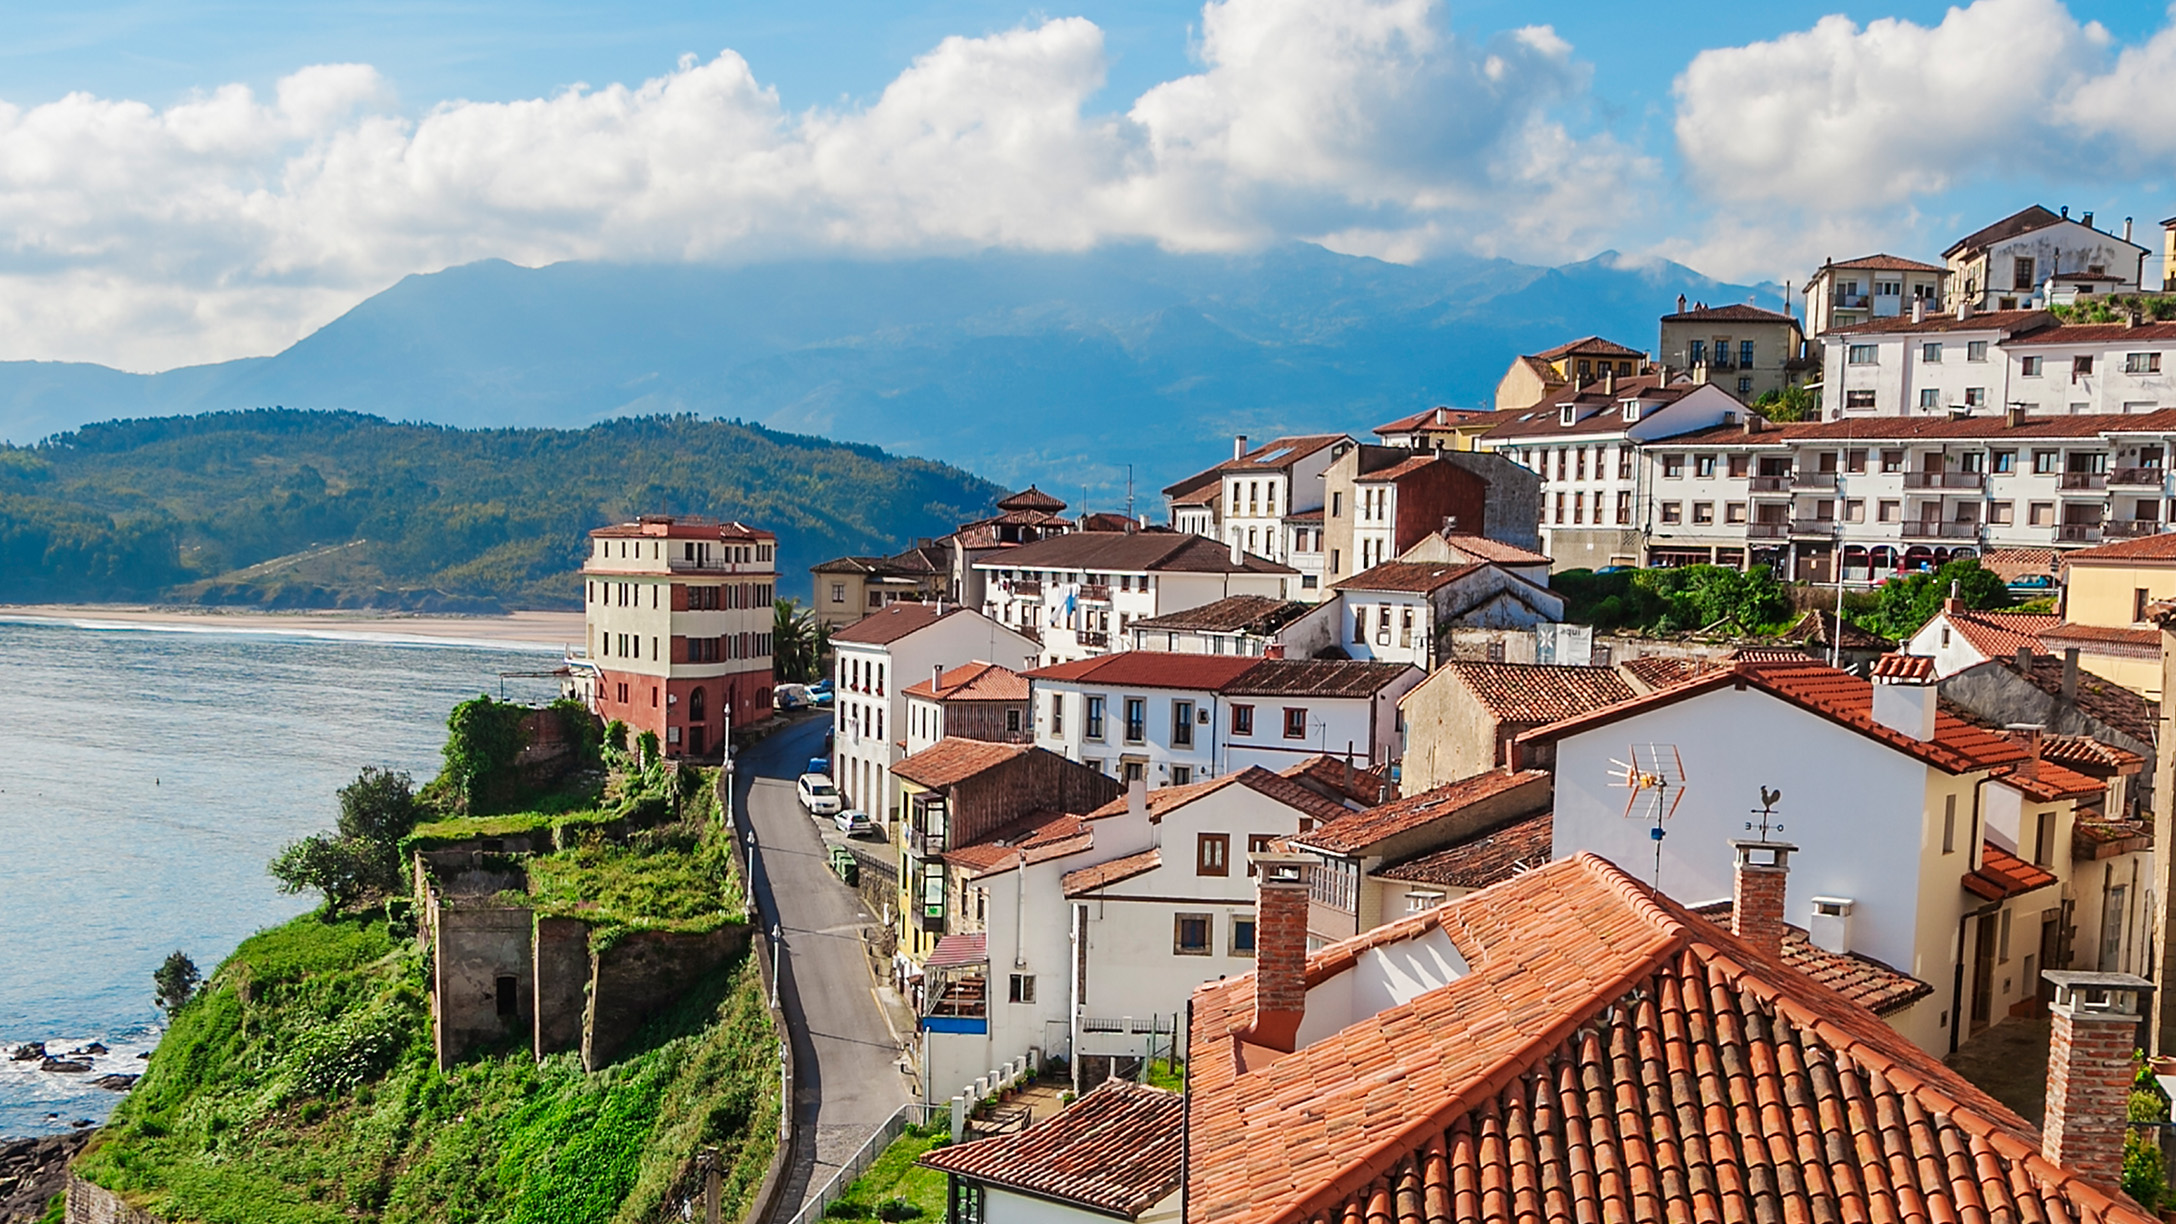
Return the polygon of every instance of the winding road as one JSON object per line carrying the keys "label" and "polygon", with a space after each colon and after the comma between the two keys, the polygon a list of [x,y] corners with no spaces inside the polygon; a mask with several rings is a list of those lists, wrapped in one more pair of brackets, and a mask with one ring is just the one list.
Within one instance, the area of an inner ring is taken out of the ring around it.
{"label": "winding road", "polygon": [[779,998],[790,1030],[799,1081],[795,1099],[796,1150],[774,1219],[785,1221],[911,1097],[899,1063],[904,1051],[879,1003],[863,949],[862,931],[877,921],[858,895],[831,873],[820,828],[799,804],[794,783],[809,758],[820,753],[829,718],[806,717],[742,750],[735,759],[735,803],[757,839],[752,868],[754,899],[766,927],[777,924],[785,936]]}

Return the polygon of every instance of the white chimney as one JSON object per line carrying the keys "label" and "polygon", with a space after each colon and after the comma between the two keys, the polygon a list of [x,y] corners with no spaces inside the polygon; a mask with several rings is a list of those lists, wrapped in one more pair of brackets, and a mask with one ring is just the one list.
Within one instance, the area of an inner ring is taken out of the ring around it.
{"label": "white chimney", "polygon": [[1847,898],[1815,896],[1812,900],[1812,915],[1807,927],[1809,940],[1813,946],[1834,953],[1847,953],[1849,949],[1850,920],[1856,902]]}
{"label": "white chimney", "polygon": [[1911,321],[1915,324],[1921,324],[1925,322],[1927,305],[1927,298],[1915,298],[1912,305]]}
{"label": "white chimney", "polygon": [[1929,657],[1891,654],[1878,659],[1872,671],[1873,684],[1871,716],[1877,724],[1922,742],[1932,741],[1935,733],[1938,690],[1934,687],[1933,660]]}
{"label": "white chimney", "polygon": [[1242,459],[1247,452],[1247,435],[1235,435],[1233,454],[1233,460]]}
{"label": "white chimney", "polygon": [[1235,530],[1230,542],[1230,549],[1229,558],[1231,566],[1238,567],[1243,565],[1245,556],[1240,537]]}
{"label": "white chimney", "polygon": [[1968,320],[1973,317],[1973,306],[1971,300],[1967,297],[1960,295],[1955,311],[1955,318],[1960,321]]}

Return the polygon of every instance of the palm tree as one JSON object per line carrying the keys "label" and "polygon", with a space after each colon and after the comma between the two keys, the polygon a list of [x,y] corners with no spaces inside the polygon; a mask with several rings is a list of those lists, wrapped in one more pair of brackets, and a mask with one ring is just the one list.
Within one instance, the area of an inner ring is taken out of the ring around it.
{"label": "palm tree", "polygon": [[788,683],[809,683],[816,679],[819,631],[812,611],[800,609],[794,601],[779,598],[774,604],[773,644],[774,674],[778,681]]}

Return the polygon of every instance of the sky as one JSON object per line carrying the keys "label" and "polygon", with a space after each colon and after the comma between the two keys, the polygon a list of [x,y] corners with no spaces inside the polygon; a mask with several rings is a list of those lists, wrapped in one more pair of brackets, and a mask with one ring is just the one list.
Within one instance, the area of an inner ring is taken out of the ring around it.
{"label": "sky", "polygon": [[1508,0],[1080,0],[1031,8],[1001,0],[798,0],[795,4],[380,1],[356,4],[87,1],[70,7],[0,3],[0,359],[88,360],[141,371],[277,351],[403,276],[481,259],[739,262],[823,252],[864,257],[1151,242],[1175,251],[1243,251],[1294,240],[1405,263],[1467,253],[1556,266],[1614,250],[1625,260],[1674,259],[1726,280],[1801,282],[1823,259],[1884,251],[1930,259],[1960,235],[2034,202],[2094,212],[2106,228],[2134,216],[2151,248],[2176,193],[2176,16],[2159,5],[2023,0],[1926,3],[1513,3]]}

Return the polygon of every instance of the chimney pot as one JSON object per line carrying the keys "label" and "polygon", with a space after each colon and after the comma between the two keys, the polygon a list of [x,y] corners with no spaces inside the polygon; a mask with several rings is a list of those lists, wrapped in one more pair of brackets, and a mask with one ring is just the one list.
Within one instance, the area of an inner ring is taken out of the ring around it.
{"label": "chimney pot", "polygon": [[2025,423],[2025,409],[2019,405],[2010,405],[2005,409],[2006,425],[2010,428],[2019,428]]}
{"label": "chimney pot", "polygon": [[1243,566],[1245,554],[1240,537],[1235,530],[1230,542],[1229,557],[1230,564],[1235,567]]}
{"label": "chimney pot", "polygon": [[1871,715],[1878,724],[1922,742],[1929,742],[1934,738],[1936,727],[1937,691],[1931,682],[1931,667],[1926,676],[1884,676],[1880,674],[1881,663],[1877,662],[1872,695]]}
{"label": "chimney pot", "polygon": [[2079,661],[2080,647],[2067,647],[2064,651],[2064,663],[2061,684],[2061,699],[2066,704],[2075,704],[2077,695],[2080,667]]}
{"label": "chimney pot", "polygon": [[1253,1015],[1245,1040],[1251,1044],[1286,1053],[1295,1051],[1306,1005],[1307,922],[1312,856],[1283,852],[1254,852],[1247,857],[1257,873],[1255,1001]]}
{"label": "chimney pot", "polygon": [[1833,897],[1814,897],[1811,902],[1812,914],[1807,927],[1810,944],[1833,953],[1843,954],[1849,951],[1850,918],[1855,905],[1853,899]]}
{"label": "chimney pot", "polygon": [[1677,296],[1676,303],[1676,313],[1682,314],[1686,312],[1687,302],[1687,298],[1685,294],[1681,293]]}
{"label": "chimney pot", "polygon": [[2125,242],[2131,242],[2133,234],[2133,224],[2134,218],[2130,217],[2125,217],[2123,224],[2122,237]]}
{"label": "chimney pot", "polygon": [[2032,668],[2036,656],[2033,648],[2027,644],[2017,648],[2015,659],[2018,670],[2022,673],[2029,673]]}
{"label": "chimney pot", "polygon": [[1923,324],[1926,318],[1927,300],[1923,298],[1915,298],[1912,305],[1911,321],[1915,324]]}
{"label": "chimney pot", "polygon": [[2042,756],[2044,727],[2040,724],[2009,724],[2005,730],[2010,732],[2012,740],[2021,741],[2028,754],[2027,760],[2016,768],[2016,775],[2029,781],[2036,778]]}
{"label": "chimney pot", "polygon": [[2128,1108],[2141,1015],[2154,984],[2134,975],[2056,970],[2042,975],[2055,985],[2055,998],[2049,1005],[2051,1029],[2041,1153],[2050,1163],[2069,1168],[2107,1189],[2120,1188]]}
{"label": "chimney pot", "polygon": [[942,696],[942,665],[938,663],[932,663],[931,685],[933,696]]}
{"label": "chimney pot", "polygon": [[1233,454],[1233,460],[1242,459],[1247,452],[1247,435],[1235,435]]}
{"label": "chimney pot", "polygon": [[1780,955],[1788,877],[1788,859],[1797,846],[1787,843],[1758,840],[1732,840],[1730,844],[1735,854],[1732,921],[1733,934],[1772,955]]}
{"label": "chimney pot", "polygon": [[2086,211],[2082,213],[2081,224],[2089,229],[2093,228],[2094,213],[2091,211]]}
{"label": "chimney pot", "polygon": [[1955,318],[1960,321],[1969,320],[1973,315],[1973,306],[1969,298],[1960,296],[1955,309]]}

